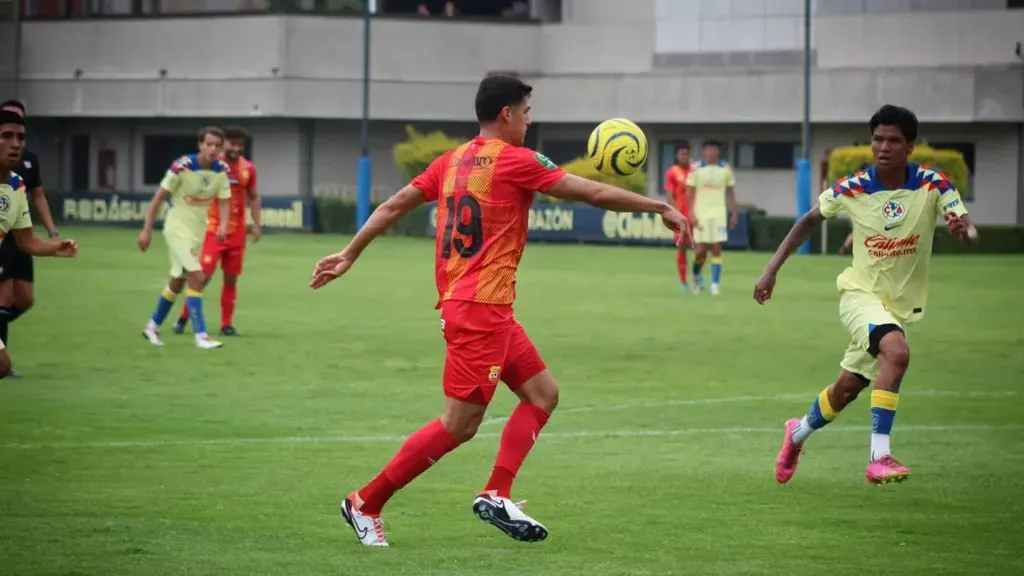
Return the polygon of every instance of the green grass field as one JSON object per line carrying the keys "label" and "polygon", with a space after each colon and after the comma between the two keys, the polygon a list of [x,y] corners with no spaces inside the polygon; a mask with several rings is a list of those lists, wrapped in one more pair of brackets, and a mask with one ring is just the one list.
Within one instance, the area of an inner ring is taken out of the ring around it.
{"label": "green grass field", "polygon": [[[680,294],[671,249],[530,245],[521,266],[517,312],[562,385],[561,404],[521,473],[514,496],[529,499],[528,511],[552,530],[547,542],[521,545],[475,519],[469,505],[490,472],[502,422],[514,404],[514,395],[500,390],[480,434],[397,495],[385,512],[392,549],[363,550],[338,515],[338,500],[377,472],[406,435],[439,413],[442,403],[439,375],[444,351],[434,300],[432,245],[424,239],[385,238],[369,249],[348,277],[316,294],[306,287],[316,259],[342,246],[341,237],[272,235],[250,250],[235,323],[246,336],[214,351],[195,350],[190,337],[164,332],[169,345],[154,349],[139,334],[163,284],[168,263],[159,234],[150,254],[139,254],[133,230],[75,229],[82,250],[78,261],[37,260],[37,308],[12,326],[10,350],[21,379],[0,381],[0,573],[24,575],[304,574],[445,575],[703,575],[1024,574],[1024,443],[1022,257],[935,257],[928,316],[910,332],[912,360],[894,430],[893,451],[915,471],[908,484],[872,488],[863,481],[871,419],[865,397],[812,439],[795,480],[781,487],[771,477],[785,419],[803,414],[816,393],[834,377],[848,338],[838,319],[835,277],[848,261],[841,257],[794,258],[780,280],[773,302],[758,308],[749,295],[768,254],[726,254],[722,296]],[[211,329],[219,325],[219,276],[205,302]]]}

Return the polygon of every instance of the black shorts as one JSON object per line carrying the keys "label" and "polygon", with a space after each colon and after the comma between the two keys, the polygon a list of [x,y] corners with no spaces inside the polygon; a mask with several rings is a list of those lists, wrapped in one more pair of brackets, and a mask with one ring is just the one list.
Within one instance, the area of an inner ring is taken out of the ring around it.
{"label": "black shorts", "polygon": [[0,282],[11,280],[19,280],[29,282],[34,282],[33,257],[19,248],[12,234],[7,234],[0,243]]}

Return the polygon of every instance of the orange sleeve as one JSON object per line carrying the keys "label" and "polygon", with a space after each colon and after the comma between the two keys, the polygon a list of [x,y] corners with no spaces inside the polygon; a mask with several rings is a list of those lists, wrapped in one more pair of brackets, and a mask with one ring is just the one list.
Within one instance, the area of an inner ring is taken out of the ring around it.
{"label": "orange sleeve", "polygon": [[677,190],[678,184],[676,175],[676,171],[672,168],[671,168],[666,171],[665,176],[665,192],[669,194],[674,194]]}
{"label": "orange sleeve", "polygon": [[520,189],[530,193],[536,191],[544,193],[555,184],[564,178],[565,172],[541,153],[522,147],[508,146],[499,157],[499,169],[508,180]]}
{"label": "orange sleeve", "polygon": [[421,191],[428,202],[436,201],[440,194],[440,190],[443,179],[443,173],[450,159],[451,151],[437,158],[419,175],[412,180],[411,185]]}
{"label": "orange sleeve", "polygon": [[248,190],[250,194],[255,194],[258,189],[258,185],[257,170],[255,164],[250,161],[249,164],[250,175],[248,185]]}

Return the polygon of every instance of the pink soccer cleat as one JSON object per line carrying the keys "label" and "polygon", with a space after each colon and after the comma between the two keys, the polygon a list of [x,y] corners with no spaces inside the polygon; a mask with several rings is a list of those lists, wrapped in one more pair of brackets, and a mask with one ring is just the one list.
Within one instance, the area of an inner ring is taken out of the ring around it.
{"label": "pink soccer cleat", "polygon": [[775,477],[778,483],[783,484],[789,481],[795,473],[799,458],[802,451],[802,445],[796,444],[792,439],[792,434],[794,430],[800,423],[800,419],[793,419],[787,421],[785,425],[785,435],[782,448],[777,457],[775,465]]}
{"label": "pink soccer cleat", "polygon": [[908,479],[911,471],[890,455],[885,455],[869,463],[866,469],[865,476],[868,482],[872,484],[885,484],[894,482],[900,483]]}

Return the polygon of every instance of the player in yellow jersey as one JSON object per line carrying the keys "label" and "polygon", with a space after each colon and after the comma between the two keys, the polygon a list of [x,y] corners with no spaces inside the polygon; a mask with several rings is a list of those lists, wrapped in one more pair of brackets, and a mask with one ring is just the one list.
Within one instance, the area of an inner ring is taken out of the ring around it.
{"label": "player in yellow jersey", "polygon": [[[21,115],[4,109],[0,114],[0,241],[10,233],[20,250],[33,256],[49,256],[72,257],[77,256],[77,245],[74,240],[54,240],[47,242],[36,236],[33,231],[25,183],[14,171],[20,167],[26,136],[26,128],[24,119]],[[9,376],[11,369],[11,359],[7,352],[5,344],[0,339],[0,379]]]}
{"label": "player in yellow jersey", "polygon": [[[177,296],[187,284],[188,294],[186,302],[193,327],[196,347],[203,349],[218,348],[223,344],[208,337],[202,306],[202,293],[206,282],[198,256],[206,233],[208,212],[212,202],[220,201],[220,214],[228,213],[231,194],[228,167],[219,157],[224,143],[224,133],[219,128],[207,127],[199,133],[199,153],[184,156],[172,163],[154,196],[146,216],[143,229],[137,242],[144,253],[149,247],[154,220],[163,201],[169,198],[171,206],[164,221],[163,232],[170,254],[171,265],[169,283],[163,291],[152,316],[143,330],[144,337],[154,345],[164,345],[158,330],[170,311]],[[227,234],[227,218],[221,220],[217,233],[217,241],[224,241]]]}
{"label": "player in yellow jersey", "polygon": [[694,249],[694,257],[691,288],[697,294],[705,287],[701,272],[707,257],[708,246],[711,246],[711,293],[718,295],[721,278],[721,244],[728,240],[728,230],[735,227],[738,221],[738,209],[734,194],[735,178],[731,168],[720,159],[720,145],[714,141],[706,141],[703,146],[703,160],[691,170],[687,183],[687,193],[692,219],[692,233]]}
{"label": "player in yellow jersey", "polygon": [[870,456],[865,475],[869,483],[902,482],[911,472],[890,454],[890,435],[898,402],[898,393],[911,356],[903,328],[922,318],[926,308],[928,277],[934,230],[939,216],[943,216],[951,234],[962,240],[978,238],[960,196],[946,176],[930,168],[907,161],[917,139],[918,123],[916,116],[906,109],[886,104],[870,120],[874,166],[839,180],[833,187],[821,193],[818,204],[797,221],[755,284],[753,297],[761,305],[772,296],[777,274],[786,260],[822,220],[844,212],[853,220],[853,262],[837,279],[840,319],[852,336],[837,381],[820,393],[803,419],[792,419],[786,422],[783,446],[776,461],[775,473],[777,481],[785,484],[794,474],[803,444],[812,433],[828,424],[867,387],[874,382],[871,398],[872,427]]}

